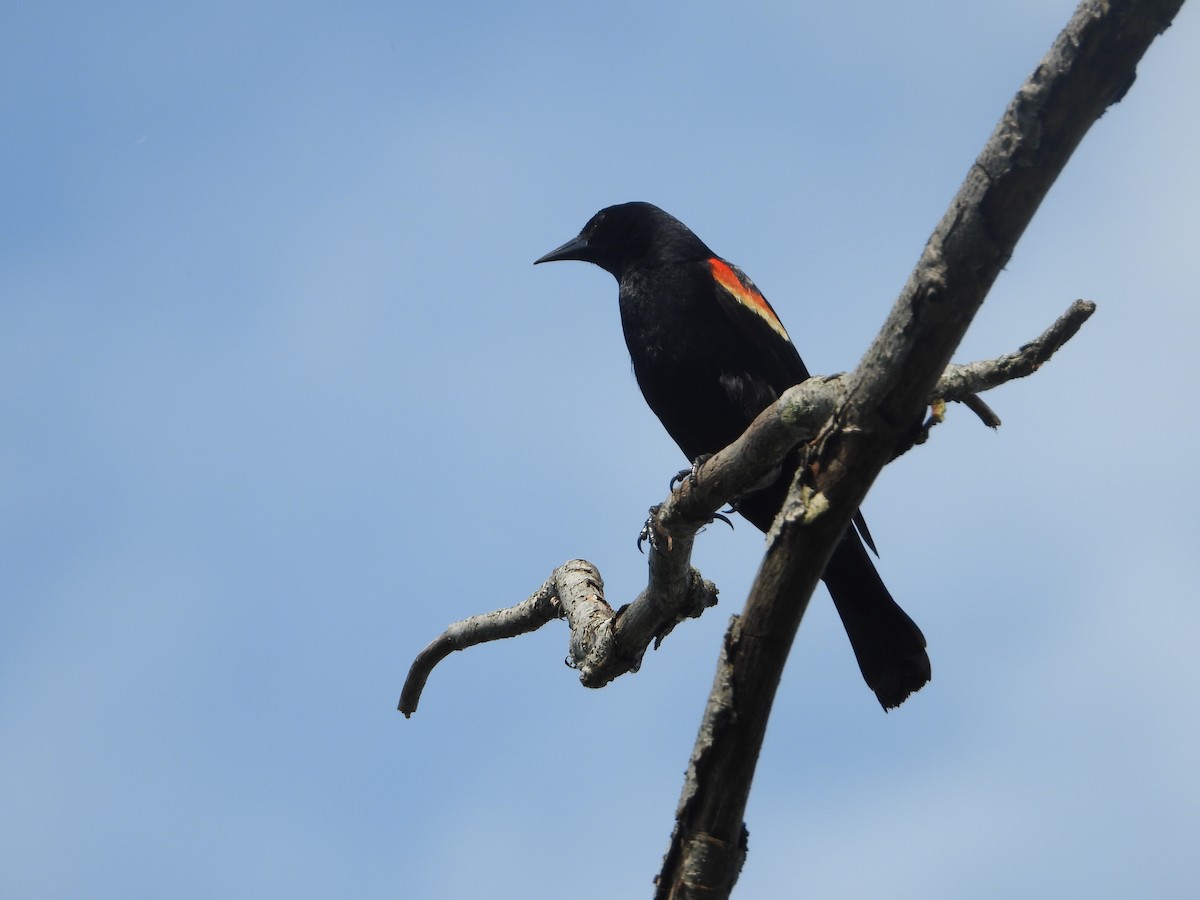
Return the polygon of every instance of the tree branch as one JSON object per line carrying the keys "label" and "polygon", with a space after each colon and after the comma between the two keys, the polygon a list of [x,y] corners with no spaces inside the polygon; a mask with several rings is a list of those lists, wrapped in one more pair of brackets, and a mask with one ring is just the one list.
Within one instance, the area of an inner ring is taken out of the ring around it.
{"label": "tree branch", "polygon": [[475,616],[449,625],[443,633],[420,652],[412,664],[401,694],[398,709],[408,718],[416,710],[427,679],[433,668],[451,653],[488,641],[517,636],[537,629],[547,622],[564,614],[559,600],[558,581],[570,563],[556,570],[546,582],[525,601],[513,607]]}
{"label": "tree branch", "polygon": [[[739,439],[704,462],[694,477],[685,479],[653,512],[647,526],[654,538],[650,548],[648,586],[631,604],[615,612],[605,599],[602,577],[592,563],[574,559],[557,568],[537,591],[517,605],[453,623],[417,656],[405,681],[398,708],[408,718],[415,712],[430,671],[451,653],[482,643],[526,634],[557,618],[566,618],[570,631],[569,664],[578,670],[584,686],[601,687],[625,673],[637,671],[652,640],[656,647],[680,620],[698,617],[717,602],[717,589],[689,565],[695,535],[725,503],[758,485],[796,446],[812,441],[849,394],[848,374],[812,378],[786,391],[775,404],[763,411]],[[951,365],[935,385],[930,401],[960,400],[1033,372],[1073,335],[1096,307],[1087,301],[1078,301],[1044,334],[1012,354],[967,365]]]}
{"label": "tree branch", "polygon": [[[568,663],[580,671],[580,680],[585,686],[600,687],[626,671],[636,671],[651,640],[661,641],[679,619],[699,616],[704,609],[716,604],[717,588],[691,567],[678,586],[655,579],[627,610],[614,611],[605,599],[603,581],[596,567],[584,560],[572,560],[556,568],[548,580],[527,599],[514,606],[453,623],[414,659],[401,693],[398,709],[408,718],[416,711],[424,686],[433,668],[451,653],[490,641],[513,637],[533,631],[555,618],[566,618],[570,631]],[[621,615],[634,607],[652,611],[654,615]]]}
{"label": "tree branch", "polygon": [[1096,309],[1094,302],[1080,299],[1075,301],[1059,319],[1038,338],[1024,345],[1016,352],[996,359],[949,366],[939,379],[934,394],[945,400],[963,400],[969,395],[986,391],[1001,384],[1033,374],[1061,347],[1074,336]]}
{"label": "tree branch", "polygon": [[770,536],[768,548],[744,611],[729,629],[714,689],[690,763],[672,838],[658,880],[657,898],[728,897],[745,857],[744,811],[773,699],[792,640],[819,576],[874,479],[912,429],[974,315],[1051,185],[1092,123],[1133,84],[1136,65],[1153,39],[1169,25],[1183,0],[1086,0],[1009,106],[932,237],[882,329],[846,385],[845,397],[810,450]]}

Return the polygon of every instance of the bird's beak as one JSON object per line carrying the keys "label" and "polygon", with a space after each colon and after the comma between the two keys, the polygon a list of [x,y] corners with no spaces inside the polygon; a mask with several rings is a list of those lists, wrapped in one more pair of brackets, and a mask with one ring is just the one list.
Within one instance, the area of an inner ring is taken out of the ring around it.
{"label": "bird's beak", "polygon": [[536,260],[533,264],[564,260],[574,260],[589,261],[587,253],[588,249],[588,240],[582,236],[577,236],[559,247]]}

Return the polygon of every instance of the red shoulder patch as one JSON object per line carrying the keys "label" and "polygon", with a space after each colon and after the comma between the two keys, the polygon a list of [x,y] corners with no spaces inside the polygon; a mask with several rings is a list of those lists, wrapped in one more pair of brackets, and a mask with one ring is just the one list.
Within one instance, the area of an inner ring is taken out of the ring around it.
{"label": "red shoulder patch", "polygon": [[718,285],[736,302],[759,317],[773,330],[786,341],[791,342],[785,328],[769,303],[751,282],[739,271],[719,258],[713,257],[708,260],[711,272]]}

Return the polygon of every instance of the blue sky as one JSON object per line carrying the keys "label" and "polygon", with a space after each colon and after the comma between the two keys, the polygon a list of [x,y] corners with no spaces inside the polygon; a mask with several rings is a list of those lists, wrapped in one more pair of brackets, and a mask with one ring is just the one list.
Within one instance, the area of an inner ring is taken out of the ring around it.
{"label": "blue sky", "polygon": [[[587,265],[531,266],[605,204],[645,198],[670,210],[756,279],[816,373],[851,368],[882,321],[928,235],[1005,105],[1070,15],[1072,3],[633,4],[10,4],[0,15],[0,163],[0,604],[0,881],[8,897],[647,897],[664,848],[722,633],[754,574],[762,539],[751,527],[713,528],[699,539],[695,563],[721,586],[721,606],[675,632],[638,674],[589,692],[564,665],[565,627],[454,655],[433,673],[418,714],[407,722],[393,708],[411,657],[450,621],[520,601],[569,557],[599,564],[614,602],[628,601],[645,582],[634,536],[682,459],[639,398],[620,334],[612,278]],[[934,682],[889,716],[863,685],[827,598],[811,605],[779,695],[747,816],[751,840],[740,896],[947,898],[1193,896],[1197,894],[1196,503],[1196,234],[1200,23],[1188,8],[1151,51],[1130,94],[1093,129],[1044,204],[958,354],[963,361],[1007,352],[1038,333],[1078,296],[1099,304],[1093,322],[1035,377],[988,394],[1005,425],[993,434],[958,410],[930,441],[885,470],[865,505],[888,584],[929,638]]]}

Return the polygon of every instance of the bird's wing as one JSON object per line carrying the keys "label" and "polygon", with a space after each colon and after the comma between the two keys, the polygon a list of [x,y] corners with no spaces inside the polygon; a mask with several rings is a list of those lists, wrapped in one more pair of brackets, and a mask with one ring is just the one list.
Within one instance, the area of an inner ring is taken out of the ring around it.
{"label": "bird's wing", "polygon": [[[776,397],[789,387],[808,379],[809,373],[785,328],[773,308],[747,275],[740,268],[716,256],[706,261],[715,284],[718,301],[733,326],[743,336],[758,355],[754,367],[755,371],[767,377],[771,391]],[[876,547],[861,511],[855,511],[853,526],[867,546],[878,555]],[[744,378],[750,379],[761,392],[764,386],[761,377],[756,378],[747,372]],[[749,394],[751,385],[747,384],[742,388]]]}
{"label": "bird's wing", "polygon": [[736,331],[748,342],[756,355],[753,366],[768,377],[777,395],[791,386],[807,379],[809,374],[779,317],[770,304],[746,274],[739,268],[717,257],[712,257],[706,261],[715,285],[718,302]]}

